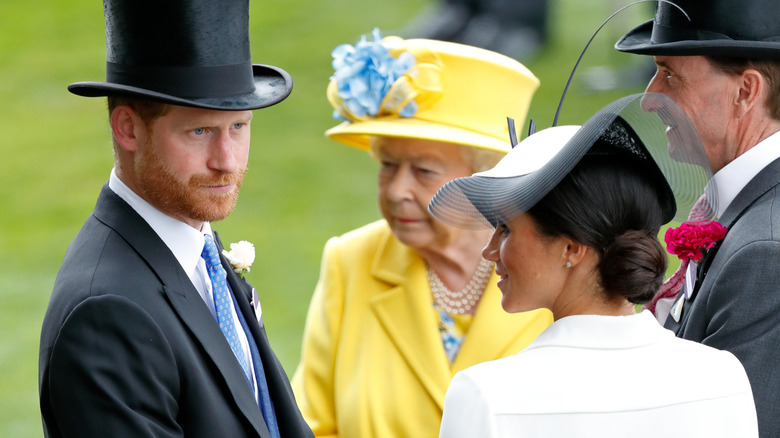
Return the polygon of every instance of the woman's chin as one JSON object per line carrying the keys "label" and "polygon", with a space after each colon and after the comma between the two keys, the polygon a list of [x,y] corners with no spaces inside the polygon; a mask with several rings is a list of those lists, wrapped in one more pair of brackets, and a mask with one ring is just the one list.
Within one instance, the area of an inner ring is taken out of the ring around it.
{"label": "woman's chin", "polygon": [[536,310],[543,307],[539,305],[532,305],[531,303],[513,302],[507,299],[507,294],[502,297],[501,305],[503,310],[508,313],[518,313]]}
{"label": "woman's chin", "polygon": [[402,243],[417,251],[425,248],[430,245],[433,240],[430,234],[420,230],[411,230],[394,228],[392,231],[396,238]]}
{"label": "woman's chin", "polygon": [[510,313],[516,313],[521,312],[523,311],[521,307],[516,303],[509,302],[505,299],[502,299],[501,304],[502,307],[505,312]]}

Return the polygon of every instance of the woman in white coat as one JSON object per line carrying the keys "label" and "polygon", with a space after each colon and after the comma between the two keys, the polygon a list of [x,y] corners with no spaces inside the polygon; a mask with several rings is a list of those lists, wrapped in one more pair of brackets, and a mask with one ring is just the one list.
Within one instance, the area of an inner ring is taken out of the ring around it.
{"label": "woman in white coat", "polygon": [[[672,101],[658,94],[630,96],[607,106],[581,127],[568,126],[548,128],[525,139],[492,169],[452,181],[439,190],[429,206],[430,213],[447,224],[464,228],[495,227],[494,233],[482,256],[496,263],[503,309],[511,313],[546,307],[553,312],[554,323],[524,350],[513,356],[474,366],[455,375],[446,395],[440,437],[749,437],[758,436],[751,387],[742,366],[731,353],[677,338],[659,325],[649,312],[636,313],[636,305],[648,302],[660,288],[667,265],[666,255],[656,236],[661,226],[676,217],[685,217],[712,174],[694,128]],[[708,184],[707,194],[715,195],[715,186]]]}

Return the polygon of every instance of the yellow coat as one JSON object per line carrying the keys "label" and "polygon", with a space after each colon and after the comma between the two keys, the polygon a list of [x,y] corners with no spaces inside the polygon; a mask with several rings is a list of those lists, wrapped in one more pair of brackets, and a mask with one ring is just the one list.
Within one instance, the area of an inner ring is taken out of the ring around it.
{"label": "yellow coat", "polygon": [[438,328],[438,317],[434,309],[424,261],[414,251],[397,241],[385,221],[378,221],[328,241],[325,247],[320,276],[308,313],[303,342],[301,361],[292,382],[297,401],[305,418],[317,436],[338,436],[344,438],[396,437],[437,437],[447,388],[455,373],[477,363],[509,356],[520,351],[553,321],[550,312],[544,309],[513,315],[503,312],[494,273],[483,296],[457,358],[451,366],[445,354]]}

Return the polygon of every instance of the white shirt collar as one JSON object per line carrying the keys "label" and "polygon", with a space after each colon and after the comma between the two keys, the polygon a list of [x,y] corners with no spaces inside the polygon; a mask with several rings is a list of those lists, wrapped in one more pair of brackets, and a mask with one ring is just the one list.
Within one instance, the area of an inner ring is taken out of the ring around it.
{"label": "white shirt collar", "polygon": [[663,329],[649,311],[645,310],[640,313],[626,316],[588,315],[574,315],[560,318],[544,330],[524,351],[550,346],[571,346],[602,349],[617,349],[630,348],[655,343],[665,337],[674,336],[673,332]]}
{"label": "white shirt collar", "polygon": [[150,226],[172,252],[184,270],[194,283],[196,279],[196,270],[205,241],[204,234],[212,235],[212,231],[208,222],[204,222],[203,229],[199,231],[187,224],[171,217],[160,211],[139,196],[134,192],[116,176],[114,169],[112,169],[109,181],[109,188],[132,207]]}
{"label": "white shirt collar", "polygon": [[740,192],[759,172],[776,159],[780,157],[780,132],[776,132],[754,146],[721,169],[713,177],[717,185],[718,195],[718,206],[717,217],[721,217],[727,208]]}

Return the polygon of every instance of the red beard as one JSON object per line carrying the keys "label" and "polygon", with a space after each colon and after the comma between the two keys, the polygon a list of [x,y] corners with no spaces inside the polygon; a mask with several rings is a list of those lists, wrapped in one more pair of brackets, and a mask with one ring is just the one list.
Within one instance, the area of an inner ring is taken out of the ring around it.
{"label": "red beard", "polygon": [[[229,216],[235,206],[246,168],[234,173],[211,176],[193,176],[187,181],[181,181],[172,173],[166,164],[161,161],[151,145],[147,145],[146,152],[136,164],[136,171],[139,187],[147,201],[165,214],[180,219],[192,219],[205,222],[212,222],[224,219]],[[226,193],[215,193],[207,187],[234,184],[234,189]]]}

